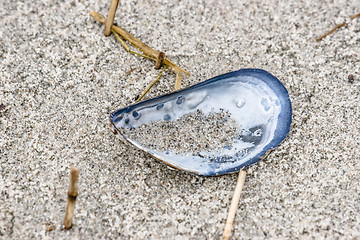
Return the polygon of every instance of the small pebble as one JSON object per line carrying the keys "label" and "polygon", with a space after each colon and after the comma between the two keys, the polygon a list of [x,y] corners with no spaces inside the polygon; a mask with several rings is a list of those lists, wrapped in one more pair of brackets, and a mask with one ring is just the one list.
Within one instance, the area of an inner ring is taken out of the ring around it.
{"label": "small pebble", "polygon": [[0,111],[4,111],[6,109],[6,105],[2,103],[0,105]]}
{"label": "small pebble", "polygon": [[354,77],[351,73],[349,76],[348,74],[348,81],[349,83],[353,83],[354,81]]}

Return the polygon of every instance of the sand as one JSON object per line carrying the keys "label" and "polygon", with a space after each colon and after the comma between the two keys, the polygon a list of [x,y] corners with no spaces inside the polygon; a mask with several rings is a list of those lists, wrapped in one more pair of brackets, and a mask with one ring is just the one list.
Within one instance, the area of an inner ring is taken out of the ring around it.
{"label": "sand", "polygon": [[[214,112],[205,114],[200,109],[191,113],[186,114],[176,119],[170,119],[166,121],[160,120],[147,123],[135,128],[127,129],[122,130],[129,139],[135,140],[143,146],[148,148],[163,152],[171,152],[177,154],[188,153],[195,156],[202,152],[211,152],[225,148],[230,149],[237,138],[238,140],[240,132],[239,133],[238,124],[235,119],[231,118],[231,113],[223,110],[218,113]],[[167,114],[163,117],[166,118]]]}
{"label": "sand", "polygon": [[[237,176],[236,174],[213,178],[199,177],[171,169],[131,146],[124,143],[108,129],[108,119],[111,112],[131,104],[134,100],[159,73],[153,62],[128,54],[113,37],[104,38],[102,26],[91,19],[88,12],[95,10],[106,15],[111,1],[0,1],[0,103],[7,107],[0,110],[0,239],[217,239],[221,237]],[[233,239],[360,239],[360,136],[360,57],[360,17],[350,22],[350,16],[360,12],[359,1],[280,1],[273,3],[266,1],[121,1],[114,21],[155,49],[164,51],[170,59],[190,72],[192,76],[183,79],[182,88],[221,74],[247,67],[262,68],[277,76],[289,91],[293,106],[293,123],[288,137],[267,159],[249,168],[233,229]],[[69,172],[72,163],[80,169],[79,192],[72,229],[68,231],[61,230],[66,203]],[[172,91],[175,78],[173,73],[167,71],[146,97],[154,97]],[[349,24],[319,42],[316,38],[344,20]],[[349,82],[347,77],[351,74],[354,79]]]}

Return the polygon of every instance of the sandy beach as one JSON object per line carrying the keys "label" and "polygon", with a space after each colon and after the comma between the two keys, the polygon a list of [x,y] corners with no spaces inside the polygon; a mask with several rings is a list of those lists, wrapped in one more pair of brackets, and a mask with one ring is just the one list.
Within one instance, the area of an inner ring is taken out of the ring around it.
{"label": "sandy beach", "polygon": [[[114,111],[134,103],[134,99],[156,78],[160,71],[154,69],[154,62],[128,53],[113,36],[104,37],[104,26],[90,18],[89,11],[97,11],[104,15],[108,12],[110,1],[8,1],[2,0],[0,5],[0,105],[0,185],[0,239],[221,239],[238,174],[215,177],[200,177],[172,169],[119,139],[109,128],[109,116]],[[165,52],[168,58],[191,73],[191,77],[183,77],[182,88],[187,87],[218,75],[244,68],[261,68],[275,75],[288,90],[293,106],[293,120],[290,133],[283,143],[264,160],[249,168],[233,229],[233,239],[360,239],[360,18],[350,19],[354,14],[360,13],[360,1],[275,1],[162,1],[143,1],[121,1],[114,22],[156,50]],[[71,164],[80,169],[79,189],[72,229],[68,231],[62,229]],[[172,91],[176,76],[172,71],[165,71],[163,76],[144,98],[155,97]],[[314,40],[342,22],[348,23],[320,41]]]}

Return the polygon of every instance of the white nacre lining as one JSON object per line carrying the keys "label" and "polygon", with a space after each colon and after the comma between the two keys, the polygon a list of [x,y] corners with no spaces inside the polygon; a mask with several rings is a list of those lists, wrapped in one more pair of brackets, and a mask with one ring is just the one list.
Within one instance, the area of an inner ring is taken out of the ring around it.
{"label": "white nacre lining", "polygon": [[162,120],[171,121],[175,120],[184,115],[200,109],[205,115],[211,112],[220,112],[222,109],[231,113],[231,118],[236,121],[243,134],[262,138],[256,143],[242,140],[241,135],[234,139],[233,145],[230,149],[226,148],[214,151],[203,151],[198,156],[194,156],[191,152],[180,154],[176,154],[172,152],[162,152],[144,147],[138,142],[131,139],[126,139],[136,146],[148,152],[157,158],[171,165],[185,170],[190,169],[195,172],[207,172],[216,169],[228,168],[235,164],[236,166],[247,161],[255,156],[262,151],[265,146],[270,143],[274,136],[281,108],[279,100],[274,92],[266,83],[259,79],[251,76],[242,76],[240,81],[237,77],[229,78],[223,81],[214,82],[200,87],[193,90],[178,94],[161,102],[156,103],[150,102],[144,105],[140,105],[135,109],[127,114],[125,114],[121,120],[116,122],[116,128],[120,129],[124,128],[128,129],[135,128],[149,122]]}

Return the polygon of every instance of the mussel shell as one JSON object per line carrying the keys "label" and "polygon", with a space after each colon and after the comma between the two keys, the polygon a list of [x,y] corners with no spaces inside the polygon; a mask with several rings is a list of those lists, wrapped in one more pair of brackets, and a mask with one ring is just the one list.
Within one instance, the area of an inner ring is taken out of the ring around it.
{"label": "mussel shell", "polygon": [[[184,89],[169,94],[146,100],[111,113],[110,120],[114,128],[122,138],[164,163],[178,169],[199,175],[208,176],[216,176],[236,172],[260,161],[265,154],[279,145],[286,137],[290,129],[292,114],[291,102],[287,91],[283,84],[274,76],[264,70],[258,69],[240,69],[240,70],[221,75]],[[235,149],[230,150],[225,147],[223,151],[201,155],[181,154],[172,154],[151,149],[126,136],[123,130],[139,127],[143,124],[155,121],[170,121],[197,110],[208,112],[215,112],[222,108],[231,113],[243,131],[235,140]],[[251,145],[244,153],[240,153],[243,145]]]}

